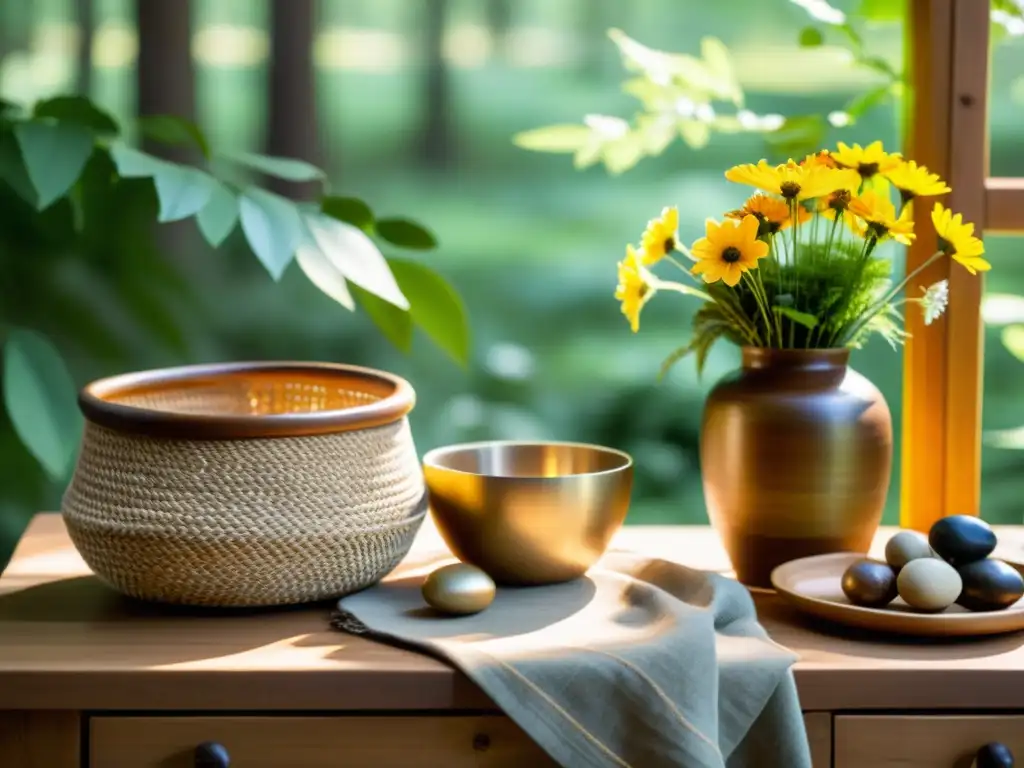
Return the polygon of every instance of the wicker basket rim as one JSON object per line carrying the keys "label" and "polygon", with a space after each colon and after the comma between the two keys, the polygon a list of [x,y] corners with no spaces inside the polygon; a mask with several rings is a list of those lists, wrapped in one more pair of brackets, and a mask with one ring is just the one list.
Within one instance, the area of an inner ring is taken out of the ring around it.
{"label": "wicker basket rim", "polygon": [[[88,421],[113,430],[155,437],[186,439],[244,439],[320,435],[372,428],[392,423],[405,417],[415,405],[415,394],[411,385],[399,376],[370,368],[338,363],[287,361],[261,361],[192,365],[133,372],[96,380],[85,386],[78,396],[79,407]],[[337,378],[339,384],[378,396],[377,401],[344,409],[263,415],[208,414],[161,410],[117,402],[117,398],[135,394],[210,384],[219,380],[247,375],[278,375],[290,373],[299,376],[313,374]]]}

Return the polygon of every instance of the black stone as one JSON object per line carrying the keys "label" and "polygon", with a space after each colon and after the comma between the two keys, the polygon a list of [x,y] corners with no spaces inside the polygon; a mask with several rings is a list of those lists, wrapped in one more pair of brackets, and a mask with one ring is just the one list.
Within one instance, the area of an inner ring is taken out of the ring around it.
{"label": "black stone", "polygon": [[878,608],[888,605],[897,595],[896,574],[888,564],[868,559],[861,559],[850,565],[844,573],[841,582],[842,590],[851,603],[858,606]]}
{"label": "black stone", "polygon": [[989,558],[962,566],[958,570],[963,582],[963,589],[956,603],[972,611],[993,611],[1002,610],[1012,605],[1024,595],[1024,579],[1019,572],[1001,560]]}
{"label": "black stone", "polygon": [[964,515],[956,515],[940,519],[934,524],[929,532],[929,544],[938,555],[955,567],[982,560],[992,553],[997,543],[995,534],[988,524],[976,517]]}
{"label": "black stone", "polygon": [[1009,748],[1002,744],[997,742],[993,742],[985,745],[978,750],[972,764],[972,768],[1014,768],[1015,762],[1014,757]]}

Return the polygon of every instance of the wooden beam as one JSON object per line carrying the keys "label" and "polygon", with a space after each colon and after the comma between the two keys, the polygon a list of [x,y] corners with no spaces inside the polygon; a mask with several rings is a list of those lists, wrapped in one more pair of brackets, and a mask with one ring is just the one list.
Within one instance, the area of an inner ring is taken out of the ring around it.
{"label": "wooden beam", "polygon": [[[947,331],[945,441],[946,461],[944,514],[980,514],[981,484],[981,441],[984,341],[981,311],[984,276],[971,274],[959,265],[951,265],[949,279],[949,304],[946,314]],[[989,54],[990,2],[975,0],[955,0],[954,15],[949,186],[953,189],[948,205],[980,230],[985,220],[985,181],[989,169],[987,103],[989,84]]]}
{"label": "wooden beam", "polygon": [[[948,336],[947,317],[925,327],[921,312],[906,312],[906,328],[910,335],[905,346],[902,415],[901,476],[901,526],[925,530],[945,512],[947,445],[946,421],[948,388],[946,359]],[[905,155],[946,178],[949,174],[950,118],[954,0],[909,0],[906,27],[907,41],[905,55],[910,94],[907,105]],[[936,251],[936,238],[930,226],[920,226],[914,245],[907,250],[907,271],[917,268]],[[939,260],[907,287],[908,295],[920,295],[920,287],[949,277],[949,260]],[[928,222],[932,200],[916,199],[913,208],[914,221]]]}
{"label": "wooden beam", "polygon": [[989,178],[985,180],[984,231],[989,233],[1018,234],[1024,233],[1024,178]]}

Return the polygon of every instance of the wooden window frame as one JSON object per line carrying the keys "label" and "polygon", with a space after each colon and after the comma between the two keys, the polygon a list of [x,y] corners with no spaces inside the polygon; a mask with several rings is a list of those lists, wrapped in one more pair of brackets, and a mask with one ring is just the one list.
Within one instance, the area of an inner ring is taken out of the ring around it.
{"label": "wooden window frame", "polygon": [[[950,302],[944,317],[926,328],[920,313],[908,312],[906,321],[909,334],[904,356],[901,525],[926,531],[934,521],[949,514],[980,514],[983,335],[981,308],[984,281],[944,258],[930,267],[908,291],[944,278],[949,280]],[[906,154],[946,178],[953,190],[945,204],[987,233],[1024,232],[1024,179],[989,178],[987,107],[988,103],[990,0],[909,0],[907,21],[908,75],[912,95],[907,104]],[[908,250],[907,269],[913,269],[935,252],[936,238],[930,227],[921,227],[914,245]],[[914,221],[927,222],[935,201],[927,199],[914,201]]]}

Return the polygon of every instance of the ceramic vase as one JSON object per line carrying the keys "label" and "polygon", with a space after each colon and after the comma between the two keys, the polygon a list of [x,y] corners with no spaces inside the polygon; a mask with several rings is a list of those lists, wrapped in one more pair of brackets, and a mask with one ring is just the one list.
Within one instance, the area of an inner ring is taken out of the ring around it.
{"label": "ceramic vase", "polygon": [[700,450],[704,491],[710,519],[721,537],[739,580],[750,587],[770,587],[770,572],[777,566],[795,558],[841,551],[867,552],[881,519],[890,480],[892,457],[892,428],[890,411],[882,394],[870,381],[848,367],[849,349],[782,350],[744,347],[741,367],[718,382],[708,396],[703,416]]}

